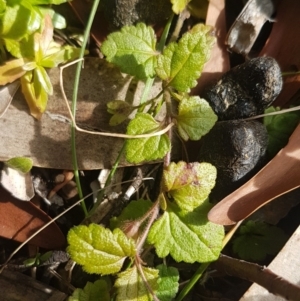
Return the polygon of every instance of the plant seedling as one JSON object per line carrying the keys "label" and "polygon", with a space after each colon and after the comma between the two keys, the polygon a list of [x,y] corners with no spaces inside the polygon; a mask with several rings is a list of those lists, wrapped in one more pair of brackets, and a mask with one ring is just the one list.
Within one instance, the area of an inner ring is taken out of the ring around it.
{"label": "plant seedling", "polygon": [[[218,119],[206,101],[199,97],[187,95],[196,84],[204,64],[209,58],[210,50],[215,40],[210,27],[200,24],[196,25],[176,42],[168,44],[162,52],[157,51],[156,38],[152,28],[140,23],[135,26],[125,26],[120,31],[110,34],[101,49],[108,61],[117,65],[121,71],[143,80],[161,78],[163,91],[154,98],[133,106],[128,103],[113,99],[108,105],[108,112],[112,114],[111,124],[119,123],[133,115],[127,127],[127,133],[121,137],[126,138],[125,155],[128,162],[137,163],[164,158],[163,178],[159,198],[153,203],[142,199],[131,202],[114,222],[117,227],[113,230],[94,224],[87,226],[82,225],[72,228],[68,235],[68,251],[74,261],[82,265],[85,271],[102,275],[117,274],[116,287],[116,300],[132,299],[141,300],[148,298],[156,300],[163,294],[164,280],[160,277],[163,270],[167,275],[171,294],[163,300],[171,300],[178,288],[178,272],[167,267],[144,267],[142,253],[145,243],[152,245],[157,255],[162,258],[171,255],[176,261],[195,262],[210,262],[217,259],[221,250],[224,233],[223,228],[208,222],[206,215],[211,206],[206,198],[215,184],[216,170],[211,164],[203,163],[170,162],[171,142],[171,127],[175,125],[182,140],[198,140],[210,130]],[[163,120],[156,120],[156,114],[163,105],[167,108]],[[124,272],[122,269],[126,259],[133,263]],[[178,110],[172,109],[171,96],[175,97]],[[110,135],[101,131],[100,135]],[[160,208],[163,214],[158,215]]]}

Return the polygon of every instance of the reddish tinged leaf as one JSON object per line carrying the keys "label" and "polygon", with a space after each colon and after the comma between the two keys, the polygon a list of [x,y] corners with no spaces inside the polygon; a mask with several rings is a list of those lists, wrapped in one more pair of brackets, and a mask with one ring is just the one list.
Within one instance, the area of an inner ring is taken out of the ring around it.
{"label": "reddish tinged leaf", "polygon": [[45,111],[48,99],[48,96],[44,89],[39,89],[39,93],[37,96],[35,86],[34,84],[37,82],[31,82],[32,74],[33,73],[29,71],[28,73],[23,76],[22,75],[21,82],[22,91],[23,93],[25,98],[28,105],[29,106],[31,115],[37,119],[40,119],[44,111]]}
{"label": "reddish tinged leaf", "polygon": [[178,206],[182,209],[188,211],[192,211],[206,200],[212,188],[214,187],[216,178],[216,168],[210,164],[205,162],[201,163],[197,162],[191,163],[181,161],[176,164],[173,162],[163,171],[163,189],[169,193],[174,199]]}
{"label": "reddish tinged leaf", "polygon": [[[23,202],[18,200],[13,197],[4,189],[0,186],[0,236],[20,242],[23,242],[44,225],[52,219],[30,202]],[[47,249],[59,249],[64,247],[66,243],[64,235],[55,223],[52,223],[45,229],[31,240],[29,243]]]}
{"label": "reddish tinged leaf", "polygon": [[264,168],[245,184],[225,198],[209,211],[208,218],[210,221],[218,224],[227,225],[233,224],[247,217],[257,210],[277,197],[290,191],[295,189],[300,186],[300,124],[290,137],[288,145],[281,150]]}
{"label": "reddish tinged leaf", "polygon": [[0,66],[0,85],[5,85],[9,83],[11,83],[18,79],[26,73],[26,71],[22,68],[25,63],[24,58],[19,58],[21,59],[16,59],[9,61],[7,61],[4,65]]}
{"label": "reddish tinged leaf", "polygon": [[36,55],[39,54],[40,56],[38,59],[36,56],[36,61],[38,61],[42,59],[46,54],[50,44],[53,38],[53,27],[51,19],[52,18],[48,15],[46,15],[44,19],[44,26],[43,30],[41,34],[36,33],[34,37],[35,39],[35,44],[40,47],[39,48],[37,51]]}

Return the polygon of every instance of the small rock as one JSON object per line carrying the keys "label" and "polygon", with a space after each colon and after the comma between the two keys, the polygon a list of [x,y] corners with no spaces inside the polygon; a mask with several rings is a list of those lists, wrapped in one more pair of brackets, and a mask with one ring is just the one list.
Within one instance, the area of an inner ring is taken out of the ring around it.
{"label": "small rock", "polygon": [[224,198],[247,181],[262,167],[265,162],[265,157],[268,139],[267,131],[264,125],[257,121],[250,121],[236,120],[234,121],[228,121],[218,122],[208,134],[202,138],[202,145],[200,149],[199,158],[199,162],[208,162],[214,165],[217,169],[217,178],[216,185],[209,197],[212,202],[217,202]]}
{"label": "small rock", "polygon": [[172,12],[172,6],[169,0],[152,1],[146,0],[103,0],[102,4],[104,8],[106,18],[110,26],[114,29],[119,29],[126,25],[131,25],[135,24],[139,22],[144,22],[147,24],[156,24],[161,22],[165,20],[171,16]]}
{"label": "small rock", "polygon": [[208,101],[220,120],[229,120],[240,119],[262,114],[267,107],[274,101],[279,94],[282,88],[282,79],[280,67],[276,61],[270,57],[259,57],[250,60],[243,64],[236,67],[225,73],[219,81],[205,90],[202,97]]}

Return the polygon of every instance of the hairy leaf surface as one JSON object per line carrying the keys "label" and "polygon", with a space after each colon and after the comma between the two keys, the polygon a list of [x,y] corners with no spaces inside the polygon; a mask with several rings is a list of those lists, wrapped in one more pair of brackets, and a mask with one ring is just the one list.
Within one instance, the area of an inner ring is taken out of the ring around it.
{"label": "hairy leaf surface", "polygon": [[188,263],[199,262],[209,262],[217,259],[222,248],[222,242],[224,235],[224,231],[222,226],[214,224],[208,221],[207,214],[210,206],[207,201],[206,207],[203,205],[191,212],[183,211],[178,208],[175,204],[169,202],[167,209],[159,219],[155,222],[151,228],[147,238],[149,243],[154,245],[158,256],[162,258],[170,254],[177,262],[183,261]]}
{"label": "hairy leaf surface", "polygon": [[195,87],[204,65],[209,59],[212,46],[216,40],[212,35],[212,27],[201,24],[198,24],[192,28],[189,32],[185,33],[178,43],[172,43],[167,46],[163,52],[163,54],[159,56],[156,71],[158,76],[165,81],[168,86],[172,86],[179,91],[184,92],[190,92],[190,88]]}
{"label": "hairy leaf surface", "polygon": [[68,244],[69,242],[68,252],[73,260],[79,264],[82,265],[84,270],[89,273],[106,274],[110,274],[119,272],[126,257],[132,257],[136,253],[134,241],[127,237],[120,229],[116,229],[112,232],[102,226],[95,224],[90,224],[88,227],[83,225],[71,228],[68,234]]}
{"label": "hairy leaf surface", "polygon": [[[148,290],[145,285],[140,275],[136,266],[133,267],[123,272],[118,274],[118,278],[116,281],[115,285],[117,289],[117,296],[116,301],[148,301],[153,299],[150,295]],[[141,267],[146,278],[148,283],[154,292],[155,292],[157,288],[158,270],[149,268]]]}
{"label": "hairy leaf surface", "polygon": [[201,163],[197,162],[191,163],[181,161],[177,163],[172,162],[163,172],[163,188],[175,201],[180,208],[184,210],[191,211],[203,203],[207,198],[215,184],[216,176],[216,168],[212,165],[208,163]]}
{"label": "hairy leaf surface", "polygon": [[178,291],[179,285],[179,273],[177,269],[173,267],[168,267],[165,265],[160,265],[156,267],[159,271],[158,288],[157,292],[157,296],[160,301],[169,301],[173,300],[176,295]]}
{"label": "hairy leaf surface", "polygon": [[187,98],[183,98],[179,105],[179,110],[177,119],[178,123],[178,131],[181,137],[186,141],[189,139],[194,140],[199,140],[203,136],[209,132],[214,125],[217,120],[217,116],[212,109],[206,100],[202,99],[197,96]]}
{"label": "hairy leaf surface", "polygon": [[155,73],[154,69],[156,62],[156,57],[157,55],[155,47],[156,43],[156,38],[152,28],[142,23],[140,23],[135,26],[124,26],[119,32],[115,32],[109,35],[106,41],[102,44],[101,49],[107,60],[120,67],[121,71],[139,78],[142,79],[149,77],[153,77]]}
{"label": "hairy leaf surface", "polygon": [[[126,158],[128,162],[135,163],[139,163],[144,161],[153,160],[159,159],[164,157],[171,147],[171,143],[167,135],[163,134],[164,135],[155,136],[147,138],[128,139],[126,145]],[[138,113],[135,117],[129,124],[127,128],[127,134],[133,135],[144,134],[154,132],[159,130],[160,125],[150,114],[142,113]]]}
{"label": "hairy leaf surface", "polygon": [[87,283],[83,289],[79,288],[76,289],[73,293],[68,299],[68,301],[111,301],[110,297],[108,285],[107,285],[106,281],[100,279],[100,280],[95,281],[94,283],[88,282]]}

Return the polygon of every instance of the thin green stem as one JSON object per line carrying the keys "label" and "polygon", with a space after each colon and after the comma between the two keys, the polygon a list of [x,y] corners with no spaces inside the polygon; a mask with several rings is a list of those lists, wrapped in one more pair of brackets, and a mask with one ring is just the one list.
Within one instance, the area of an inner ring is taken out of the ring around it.
{"label": "thin green stem", "polygon": [[210,261],[209,263],[205,263],[201,264],[195,273],[189,281],[181,291],[175,300],[175,301],[179,301],[183,300],[190,291],[199,280],[203,274],[204,272],[210,264]]}
{"label": "thin green stem", "polygon": [[173,19],[174,15],[173,13],[170,18],[169,18],[167,23],[165,27],[160,40],[156,47],[158,51],[162,52],[165,46],[166,42],[169,32]]}
{"label": "thin green stem", "polygon": [[295,76],[300,74],[300,71],[296,71],[294,72],[282,72],[282,77],[289,76]]}
{"label": "thin green stem", "polygon": [[[125,140],[121,149],[111,170],[105,183],[105,188],[110,185],[113,177],[117,168],[119,165],[121,158],[121,157],[125,150],[126,142]],[[92,213],[94,209],[98,208],[97,207],[101,202],[103,198],[105,191],[105,189],[104,189],[100,191],[99,192],[97,197],[97,201],[93,208],[91,212]]]}
{"label": "thin green stem", "polygon": [[[72,157],[72,161],[74,172],[75,179],[78,190],[79,198],[82,199],[83,195],[80,182],[78,164],[77,160],[76,147],[76,130],[75,125],[72,121],[71,128],[71,141]],[[89,38],[90,32],[91,27],[97,10],[100,0],[95,0],[92,7],[91,11],[85,31],[82,45],[79,58],[83,58],[85,53],[86,46]],[[77,103],[78,89],[82,65],[82,61],[77,62],[77,67],[75,75],[73,95],[71,109],[75,120]],[[86,218],[88,214],[85,202],[80,202]]]}
{"label": "thin green stem", "polygon": [[[148,77],[150,78],[147,78],[143,92],[142,96],[141,97],[140,104],[144,104],[146,101],[150,91],[155,79],[154,77],[152,78]],[[144,108],[144,106],[143,106],[139,108]]]}
{"label": "thin green stem", "polygon": [[[171,123],[172,109],[171,97],[170,93],[168,89],[166,89],[163,94],[164,100],[166,104],[166,112],[167,110],[166,117],[166,121],[169,125]],[[164,165],[165,167],[169,165],[171,160],[171,150],[170,152],[169,150],[164,159]],[[172,140],[172,129],[170,129],[167,134],[170,140],[171,142]]]}

